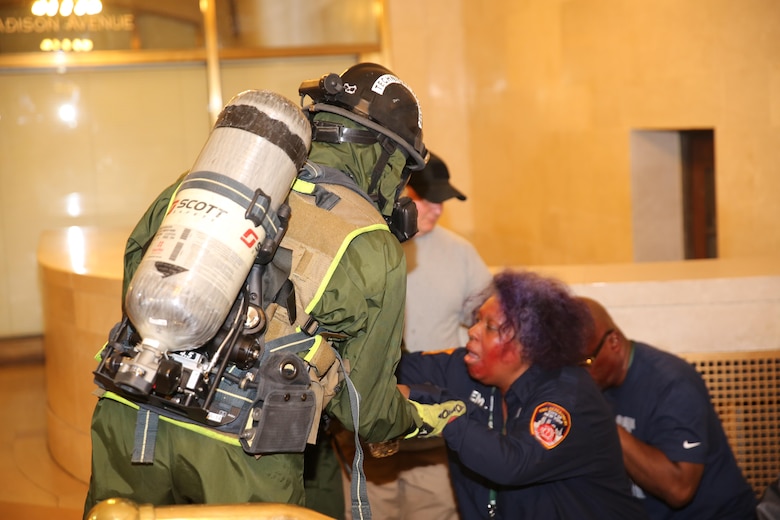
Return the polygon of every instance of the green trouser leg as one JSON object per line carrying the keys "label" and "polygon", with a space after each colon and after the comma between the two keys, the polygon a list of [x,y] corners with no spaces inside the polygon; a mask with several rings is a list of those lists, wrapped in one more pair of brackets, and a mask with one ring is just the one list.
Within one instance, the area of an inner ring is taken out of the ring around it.
{"label": "green trouser leg", "polygon": [[333,518],[341,520],[345,519],[345,506],[340,462],[332,446],[330,435],[320,433],[317,445],[308,445],[305,454],[304,482],[306,497],[305,503],[306,507]]}
{"label": "green trouser leg", "polygon": [[131,464],[137,410],[104,397],[96,406],[92,423],[92,474],[85,506],[85,515],[97,502],[113,497],[127,498],[138,503],[159,505],[197,503],[217,504],[255,502],[285,503],[304,505],[303,472],[303,454],[278,454],[256,457],[246,454],[240,446],[224,443],[160,419],[153,464]]}

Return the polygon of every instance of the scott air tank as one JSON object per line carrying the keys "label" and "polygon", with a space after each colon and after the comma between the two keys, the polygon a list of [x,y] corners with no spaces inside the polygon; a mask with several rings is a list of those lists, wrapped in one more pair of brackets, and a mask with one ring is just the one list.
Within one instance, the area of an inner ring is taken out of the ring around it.
{"label": "scott air tank", "polygon": [[[159,358],[164,352],[196,349],[212,338],[225,320],[247,276],[266,234],[264,227],[247,218],[248,207],[254,215],[274,215],[287,196],[295,177],[307,158],[311,139],[310,124],[300,108],[283,96],[267,91],[249,90],[236,95],[224,108],[190,172],[184,179],[129,285],[125,301],[125,310],[142,338],[140,349],[150,356]],[[252,203],[258,188],[267,197]]]}

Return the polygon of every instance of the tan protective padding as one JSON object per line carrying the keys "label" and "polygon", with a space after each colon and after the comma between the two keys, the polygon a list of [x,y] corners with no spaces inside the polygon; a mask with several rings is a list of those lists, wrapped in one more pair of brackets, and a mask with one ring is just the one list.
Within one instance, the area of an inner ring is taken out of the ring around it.
{"label": "tan protective padding", "polygon": [[760,498],[768,485],[780,476],[780,350],[766,351],[680,354],[683,358],[691,362],[703,378],[709,390],[712,402],[719,416],[733,452],[744,475]]}
{"label": "tan protective padding", "polygon": [[287,232],[281,244],[292,251],[292,270],[290,278],[295,287],[298,325],[303,325],[307,308],[319,296],[318,291],[327,284],[332,270],[347,242],[363,229],[384,224],[384,220],[378,212],[370,203],[348,188],[328,184],[320,186],[339,196],[341,200],[329,211],[316,206],[314,196],[291,192],[288,199],[292,214]]}
{"label": "tan protective padding", "polygon": [[181,505],[155,506],[147,504],[139,504],[127,499],[117,498],[104,500],[92,508],[87,517],[91,520],[203,520],[207,519],[254,520],[326,520],[330,518],[317,512],[296,505],[269,503],[249,503],[218,505]]}
{"label": "tan protective padding", "polygon": [[[288,311],[283,307],[273,304],[269,310],[267,338],[278,338],[295,332],[295,326],[304,327],[308,319],[307,310],[321,295],[320,290],[326,286],[334,268],[348,243],[363,230],[372,229],[379,225],[385,225],[384,219],[371,204],[349,188],[329,184],[321,186],[339,197],[339,201],[330,211],[317,207],[314,196],[291,191],[288,198],[292,216],[288,230],[280,245],[293,251],[290,278],[296,290],[296,322],[290,325]],[[310,366],[312,386],[318,406],[317,413],[307,442],[315,445],[320,422],[320,415],[335,394],[335,389],[344,376],[330,342],[323,338],[323,344],[306,358]]]}

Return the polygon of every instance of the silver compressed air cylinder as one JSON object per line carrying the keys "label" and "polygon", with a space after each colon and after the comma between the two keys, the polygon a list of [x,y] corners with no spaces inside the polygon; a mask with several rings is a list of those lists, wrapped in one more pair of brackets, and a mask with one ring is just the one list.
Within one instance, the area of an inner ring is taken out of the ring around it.
{"label": "silver compressed air cylinder", "polygon": [[[215,335],[228,315],[266,235],[263,225],[246,217],[248,208],[256,215],[274,214],[285,199],[298,172],[308,156],[311,138],[310,124],[298,106],[283,96],[269,91],[249,90],[236,95],[223,109],[207,141],[189,173],[184,179],[129,285],[125,301],[126,312],[142,338],[140,350],[151,350],[157,357],[169,351],[191,350],[201,346]],[[266,197],[251,204],[258,187]]]}

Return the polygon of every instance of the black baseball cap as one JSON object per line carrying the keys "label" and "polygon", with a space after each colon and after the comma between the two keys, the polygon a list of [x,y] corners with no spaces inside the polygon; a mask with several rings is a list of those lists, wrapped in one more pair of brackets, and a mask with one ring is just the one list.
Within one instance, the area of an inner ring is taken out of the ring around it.
{"label": "black baseball cap", "polygon": [[420,171],[411,173],[408,184],[421,198],[434,203],[441,203],[451,198],[456,198],[460,200],[466,200],[466,196],[450,184],[449,179],[449,174],[447,166],[439,157],[430,152],[430,158],[424,169]]}

